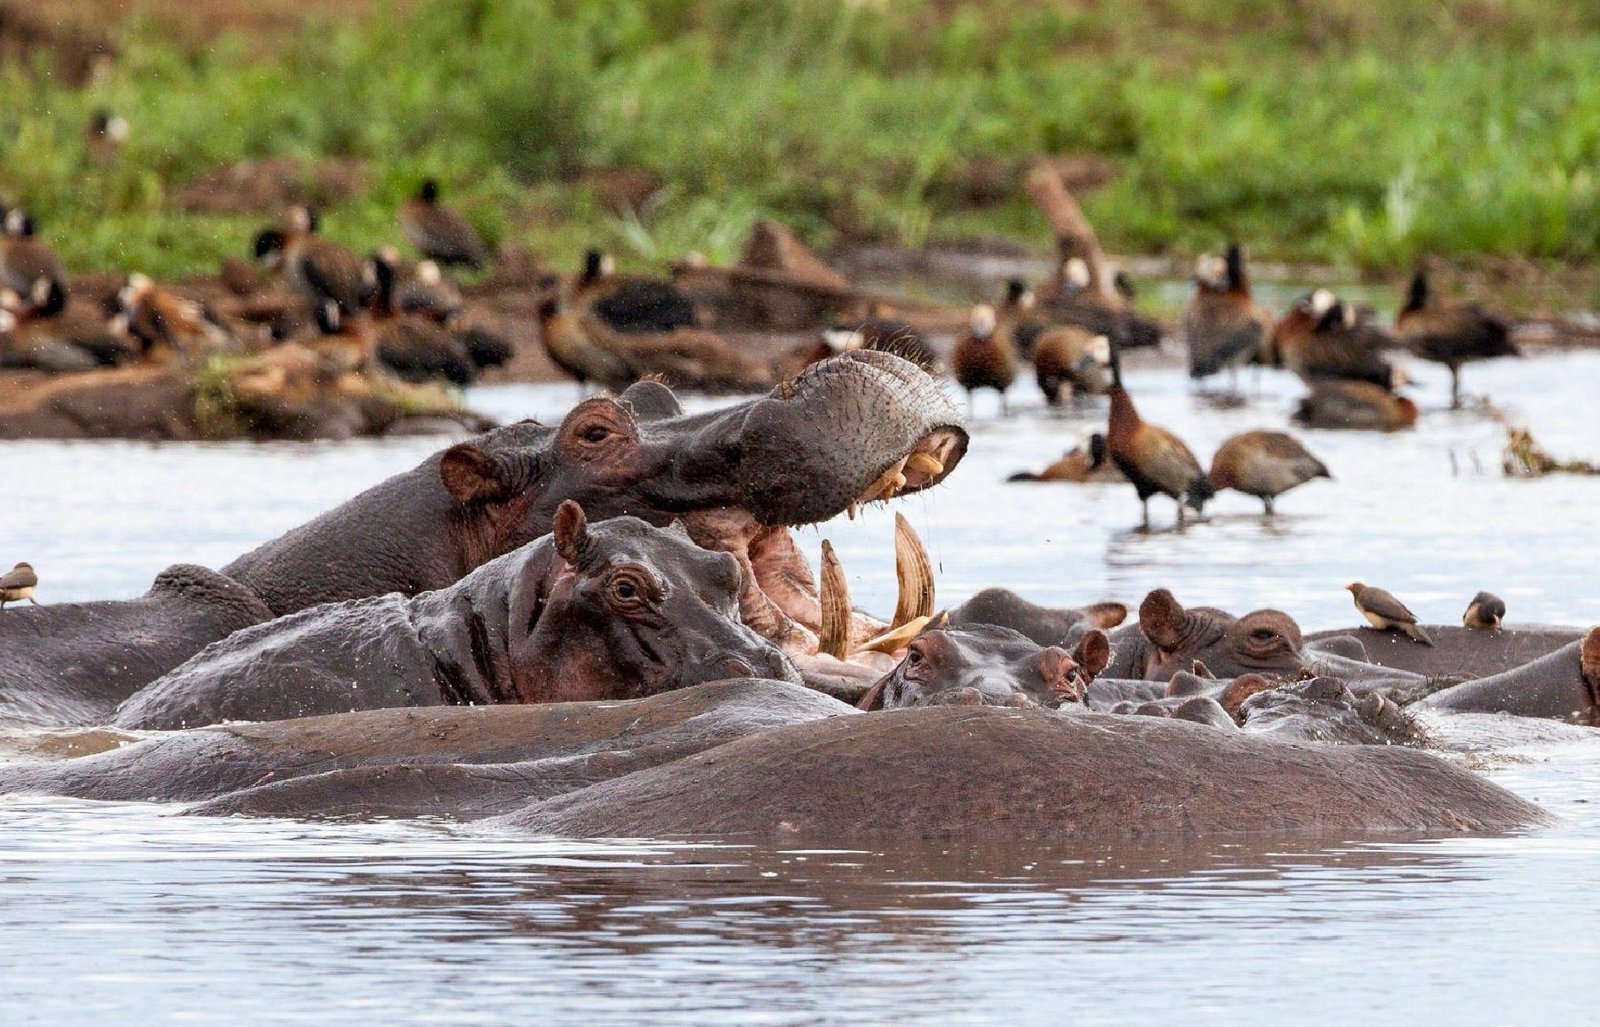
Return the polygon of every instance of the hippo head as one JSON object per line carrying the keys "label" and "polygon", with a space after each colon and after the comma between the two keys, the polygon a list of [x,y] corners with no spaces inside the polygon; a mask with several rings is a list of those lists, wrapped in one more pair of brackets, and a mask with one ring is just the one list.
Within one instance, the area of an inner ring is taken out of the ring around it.
{"label": "hippo head", "polygon": [[678,526],[660,530],[637,518],[622,517],[590,525],[578,503],[567,501],[557,509],[549,545],[526,562],[507,602],[507,663],[511,698],[522,703],[633,698],[730,677],[761,677],[800,682],[788,659],[776,647],[740,623],[737,605],[740,581],[739,565],[731,556],[698,548]]}
{"label": "hippo head", "polygon": [[1350,744],[1412,744],[1423,740],[1422,731],[1413,719],[1387,698],[1375,691],[1357,699],[1338,678],[1319,677],[1256,692],[1244,700],[1238,715],[1245,729],[1285,740],[1331,742]]}
{"label": "hippo head", "polygon": [[863,709],[950,704],[989,705],[1024,707],[1035,705],[1057,706],[1082,702],[1085,689],[1110,660],[1110,646],[1105,633],[1095,629],[1084,634],[1071,652],[1056,646],[1041,646],[1014,630],[993,625],[974,624],[963,627],[943,627],[925,631],[911,642],[902,661],[869,691],[860,704]]}
{"label": "hippo head", "polygon": [[810,366],[765,396],[706,414],[685,415],[670,390],[656,382],[640,382],[616,398],[598,397],[580,402],[557,426],[515,425],[445,451],[438,459],[438,473],[452,502],[466,570],[548,531],[557,505],[576,499],[594,520],[629,515],[660,526],[678,519],[700,546],[734,554],[746,576],[740,604],[748,622],[773,639],[787,640],[797,624],[813,632],[820,627],[816,592],[788,536],[788,528],[825,520],[865,502],[884,501],[931,487],[946,478],[965,453],[968,439],[952,402],[933,379],[908,361],[878,351],[855,351]]}
{"label": "hippo head", "polygon": [[1238,618],[1212,608],[1185,609],[1167,589],[1158,589],[1148,594],[1140,607],[1139,627],[1152,646],[1142,672],[1147,679],[1164,680],[1200,661],[1217,677],[1232,678],[1251,673],[1295,676],[1304,664],[1301,632],[1294,619],[1277,610],[1259,610]]}

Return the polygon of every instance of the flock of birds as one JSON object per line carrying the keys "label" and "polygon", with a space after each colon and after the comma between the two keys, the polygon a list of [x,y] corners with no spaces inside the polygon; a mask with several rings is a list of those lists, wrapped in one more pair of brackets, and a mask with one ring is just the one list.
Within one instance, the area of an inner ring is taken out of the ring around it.
{"label": "flock of birds", "polygon": [[[1415,275],[1390,332],[1377,323],[1371,311],[1357,308],[1323,288],[1302,296],[1277,320],[1254,300],[1241,248],[1232,244],[1223,257],[1208,254],[1198,261],[1193,295],[1182,315],[1191,377],[1200,380],[1227,372],[1236,384],[1239,368],[1252,365],[1286,369],[1300,377],[1310,390],[1295,414],[1297,422],[1314,427],[1395,431],[1417,423],[1416,403],[1399,392],[1408,379],[1387,354],[1398,348],[1448,367],[1452,378],[1452,410],[1461,405],[1460,370],[1467,362],[1517,354],[1507,321],[1473,304],[1446,301],[1432,294],[1424,273]],[[951,375],[969,394],[992,388],[1004,397],[1024,365],[1031,362],[1040,389],[1051,406],[1060,402],[1064,388],[1074,394],[1109,394],[1108,428],[1039,473],[1018,473],[1009,480],[1056,481],[1127,480],[1134,485],[1143,509],[1143,527],[1150,528],[1148,500],[1159,493],[1178,502],[1178,526],[1185,524],[1185,508],[1200,512],[1218,490],[1231,489],[1259,498],[1270,516],[1277,495],[1330,474],[1326,466],[1288,433],[1256,429],[1224,441],[1207,471],[1177,434],[1143,420],[1122,381],[1120,353],[1129,343],[1113,334],[1101,334],[1056,306],[1056,296],[1090,288],[1093,278],[1082,258],[1063,263],[1053,295],[1042,303],[1024,283],[1013,281],[1000,307],[974,307],[969,330],[951,352]]]}

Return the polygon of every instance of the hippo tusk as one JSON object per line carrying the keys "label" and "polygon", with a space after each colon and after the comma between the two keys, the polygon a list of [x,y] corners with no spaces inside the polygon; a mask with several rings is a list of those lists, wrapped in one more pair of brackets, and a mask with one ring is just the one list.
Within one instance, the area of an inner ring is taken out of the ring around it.
{"label": "hippo tusk", "polygon": [[892,627],[869,639],[856,648],[855,653],[878,652],[891,655],[908,645],[932,620],[931,616],[924,615],[913,618],[897,626]]}
{"label": "hippo tusk", "polygon": [[844,572],[830,541],[823,540],[820,567],[820,626],[818,636],[818,652],[843,660],[846,654],[851,623],[851,604]]}
{"label": "hippo tusk", "polygon": [[898,627],[920,617],[926,623],[934,611],[935,587],[933,571],[924,545],[903,514],[897,512],[895,516],[895,547],[898,599],[890,627]]}
{"label": "hippo tusk", "polygon": [[902,458],[887,469],[873,482],[863,494],[860,501],[867,502],[892,498],[906,487],[907,479],[904,470],[908,458]]}

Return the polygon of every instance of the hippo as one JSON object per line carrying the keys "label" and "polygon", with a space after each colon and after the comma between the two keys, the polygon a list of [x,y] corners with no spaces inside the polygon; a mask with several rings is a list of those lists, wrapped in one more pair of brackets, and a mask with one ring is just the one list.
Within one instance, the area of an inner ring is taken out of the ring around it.
{"label": "hippo", "polygon": [[554,512],[564,499],[576,499],[595,520],[628,514],[659,526],[679,519],[699,545],[732,552],[747,572],[740,607],[747,623],[773,640],[814,616],[814,606],[787,586],[794,551],[787,528],[827,519],[862,500],[881,500],[921,491],[943,480],[965,454],[967,438],[954,404],[925,372],[893,355],[864,350],[821,361],[766,395],[713,412],[685,416],[669,389],[642,382],[615,398],[594,397],[575,406],[557,426],[521,421],[450,447],[214,572],[174,567],[142,599],[7,610],[0,619],[0,718],[42,727],[100,722],[133,693],[212,643],[246,626],[318,605],[397,592],[409,596],[446,587],[476,568],[549,532]]}
{"label": "hippo", "polygon": [[959,628],[974,624],[996,625],[1017,631],[1043,646],[1075,641],[1084,632],[1094,629],[1108,630],[1122,624],[1128,612],[1124,603],[1102,602],[1079,608],[1059,609],[1040,606],[1005,588],[987,588],[976,593],[963,603],[948,611],[948,626]]}
{"label": "hippo", "polygon": [[1190,670],[1198,660],[1219,677],[1235,677],[1249,672],[1294,677],[1305,664],[1300,628],[1290,616],[1275,610],[1258,610],[1239,618],[1213,608],[1185,609],[1166,588],[1150,592],[1140,605],[1138,623],[1118,629],[1111,637],[1115,653],[1105,675],[1116,678],[1166,680],[1181,670]]}
{"label": "hippo", "polygon": [[1056,646],[1042,646],[1016,631],[986,623],[926,629],[910,643],[902,660],[865,695],[859,704],[861,709],[892,709],[920,705],[954,704],[1058,707],[1083,701],[1085,691],[1110,658],[1108,637],[1097,629],[1081,635],[1072,651]]}
{"label": "hippo", "polygon": [[113,727],[171,730],[226,721],[282,719],[381,707],[628,699],[724,678],[758,676],[800,683],[799,675],[781,651],[739,621],[740,569],[732,556],[700,549],[679,526],[661,530],[638,518],[620,517],[588,526],[581,505],[568,499],[556,511],[551,535],[490,561],[451,586],[412,597],[395,594],[317,606],[232,634],[136,693],[117,710]]}
{"label": "hippo", "polygon": [[1540,809],[1455,764],[1406,747],[1338,746],[1289,742],[1168,719],[983,706],[931,706],[863,713],[820,693],[782,681],[722,681],[629,701],[373,710],[258,724],[222,725],[161,734],[80,759],[0,767],[0,791],[190,802],[189,814],[444,816],[484,820],[485,830],[575,836],[733,836],[849,843],[891,838],[964,838],[994,841],[1184,837],[1262,832],[1499,831],[1551,822]]}
{"label": "hippo", "polygon": [[1563,719],[1600,727],[1600,627],[1593,627],[1579,640],[1514,669],[1464,682],[1436,692],[1419,702],[1421,708],[1441,712],[1506,712],[1528,717]]}
{"label": "hippo", "polygon": [[1399,632],[1366,627],[1318,632],[1306,635],[1307,644],[1319,648],[1341,644],[1358,646],[1360,660],[1387,668],[1434,677],[1461,675],[1484,677],[1508,671],[1569,645],[1583,635],[1580,629],[1543,626],[1508,626],[1492,630],[1469,629],[1458,625],[1429,625],[1423,627],[1434,643],[1432,647],[1416,645]]}

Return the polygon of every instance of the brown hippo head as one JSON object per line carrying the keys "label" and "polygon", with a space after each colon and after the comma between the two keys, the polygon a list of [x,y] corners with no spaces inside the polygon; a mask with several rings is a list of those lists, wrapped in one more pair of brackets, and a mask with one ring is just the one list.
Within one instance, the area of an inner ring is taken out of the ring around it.
{"label": "brown hippo head", "polygon": [[1140,608],[1138,625],[1149,644],[1143,667],[1133,669],[1147,679],[1165,680],[1201,661],[1216,678],[1233,678],[1253,673],[1295,676],[1303,665],[1301,629],[1285,612],[1259,609],[1239,619],[1214,608],[1185,609],[1166,588],[1149,592]]}
{"label": "brown hippo head", "polygon": [[1053,707],[1082,701],[1085,689],[1111,658],[1107,635],[1097,629],[1085,633],[1071,652],[1057,646],[1041,646],[1016,631],[994,625],[974,624],[959,628],[949,627],[926,630],[911,642],[902,661],[867,693],[859,705],[865,709],[951,704],[1022,706],[1044,705]]}
{"label": "brown hippo head", "polygon": [[538,702],[636,698],[713,680],[735,677],[765,677],[799,683],[799,677],[785,655],[739,621],[740,568],[733,556],[699,549],[680,528],[658,529],[636,518],[617,518],[589,525],[579,504],[567,501],[555,511],[550,559],[528,562],[526,574],[509,595],[508,662],[511,689],[520,702]]}

